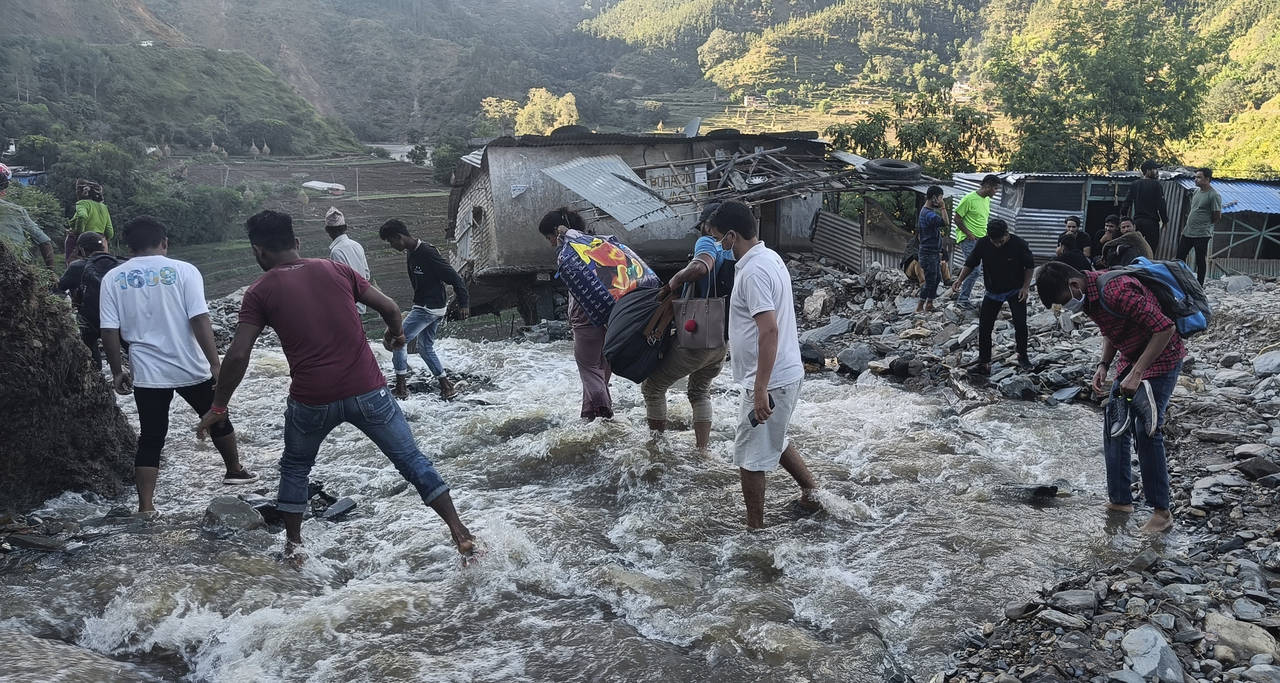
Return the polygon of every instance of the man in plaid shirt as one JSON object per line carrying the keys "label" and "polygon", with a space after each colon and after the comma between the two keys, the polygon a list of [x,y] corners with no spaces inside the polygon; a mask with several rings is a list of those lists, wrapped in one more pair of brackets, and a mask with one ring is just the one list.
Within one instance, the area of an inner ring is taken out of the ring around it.
{"label": "man in plaid shirt", "polygon": [[[1062,262],[1051,262],[1042,267],[1037,277],[1038,294],[1046,308],[1058,303],[1073,312],[1083,311],[1097,324],[1103,335],[1102,357],[1095,370],[1091,386],[1102,394],[1112,361],[1120,354],[1104,425],[1104,450],[1108,484],[1108,510],[1133,512],[1130,433],[1138,455],[1144,496],[1155,512],[1142,531],[1159,532],[1171,528],[1170,486],[1161,426],[1186,353],[1173,321],[1165,315],[1153,293],[1133,276],[1116,276],[1108,281],[1103,292],[1098,287],[1099,272],[1081,272]],[[1116,435],[1112,427],[1124,406],[1142,404],[1142,398],[1155,414],[1145,417],[1151,425],[1136,425]]]}

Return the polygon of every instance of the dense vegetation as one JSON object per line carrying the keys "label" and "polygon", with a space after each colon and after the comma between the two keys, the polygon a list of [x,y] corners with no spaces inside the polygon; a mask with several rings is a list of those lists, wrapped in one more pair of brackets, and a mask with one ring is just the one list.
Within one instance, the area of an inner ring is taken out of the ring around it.
{"label": "dense vegetation", "polygon": [[222,240],[236,219],[255,204],[255,193],[246,187],[205,186],[184,182],[182,163],[159,164],[169,152],[245,154],[251,145],[268,145],[277,154],[304,154],[363,151],[343,125],[326,120],[270,71],[243,53],[141,46],[93,46],[69,41],[28,41],[0,47],[0,95],[0,139],[15,138],[17,152],[8,162],[48,171],[49,182],[44,189],[14,190],[9,198],[27,207],[54,238],[63,232],[62,216],[73,206],[75,179],[90,178],[103,184],[107,203],[118,218],[149,213],[167,222],[177,243]]}
{"label": "dense vegetation", "polygon": [[[765,126],[867,131],[883,123],[883,150],[917,158],[936,170],[980,166],[1067,170],[1129,167],[1141,157],[1216,165],[1229,174],[1275,173],[1280,131],[1280,3],[1273,0],[639,0],[475,0],[318,0],[302,8],[285,0],[46,0],[39,9],[16,5],[0,27],[0,37],[66,34],[100,44],[152,39],[174,46],[240,49],[267,66],[322,113],[338,118],[361,139],[418,140],[428,147],[515,130],[544,130],[567,116],[540,115],[515,124],[532,88],[554,93],[557,102],[571,96],[580,123],[599,130],[675,129],[694,116],[748,129]],[[199,113],[175,126],[157,126],[153,116],[137,135],[193,143],[210,139],[234,153],[245,137],[275,139],[300,126],[284,114],[255,121],[248,102],[229,112],[223,99],[142,79],[144,89],[167,91],[147,111]],[[321,121],[299,140],[284,141],[294,149],[337,144],[344,131]],[[91,81],[122,76],[89,60],[45,80]],[[129,120],[81,126],[87,138],[120,141]],[[912,101],[942,103],[942,111],[898,110]],[[193,61],[226,53],[191,51]],[[137,48],[112,48],[122,55],[145,53]],[[78,111],[68,103],[55,119]]]}

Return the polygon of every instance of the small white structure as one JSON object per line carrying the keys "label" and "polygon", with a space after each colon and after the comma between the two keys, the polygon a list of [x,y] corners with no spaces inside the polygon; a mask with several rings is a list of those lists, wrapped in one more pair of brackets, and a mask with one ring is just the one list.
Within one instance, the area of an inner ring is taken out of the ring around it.
{"label": "small white structure", "polygon": [[344,194],[346,189],[344,185],[333,183],[328,183],[320,181],[307,181],[302,184],[302,188],[332,195],[340,195]]}

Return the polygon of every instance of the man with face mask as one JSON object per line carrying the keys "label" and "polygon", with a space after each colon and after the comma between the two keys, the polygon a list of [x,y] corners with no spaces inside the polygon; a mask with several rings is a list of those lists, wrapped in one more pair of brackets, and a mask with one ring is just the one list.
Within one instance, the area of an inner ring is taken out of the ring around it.
{"label": "man with face mask", "polygon": [[1051,262],[1042,267],[1036,279],[1040,299],[1047,308],[1058,303],[1073,312],[1084,312],[1097,324],[1103,336],[1102,355],[1091,382],[1095,392],[1103,393],[1113,360],[1120,357],[1104,420],[1104,450],[1108,484],[1108,510],[1126,513],[1133,511],[1130,440],[1137,449],[1145,500],[1155,509],[1152,517],[1142,529],[1150,533],[1167,530],[1173,525],[1170,509],[1170,485],[1161,430],[1168,402],[1175,387],[1186,351],[1172,320],[1164,314],[1155,295],[1133,276],[1115,276],[1105,283],[1105,291],[1097,286],[1101,272],[1081,272],[1064,263]]}
{"label": "man with face mask", "polygon": [[992,334],[996,320],[1004,304],[1008,302],[1014,326],[1019,366],[1026,371],[1032,368],[1028,353],[1029,334],[1026,319],[1029,289],[1035,266],[1034,257],[1027,242],[1018,236],[1010,234],[1007,223],[1001,219],[992,219],[987,227],[985,237],[981,238],[966,260],[964,268],[953,286],[954,291],[960,291],[965,276],[978,269],[982,270],[986,292],[982,302],[979,317],[979,353],[974,372],[980,374],[989,374],[992,351]]}
{"label": "man with face mask", "polygon": [[396,400],[392,396],[368,342],[355,306],[358,301],[377,311],[387,324],[386,345],[400,349],[406,342],[398,306],[348,266],[330,260],[300,258],[290,215],[268,210],[251,217],[246,226],[257,264],[266,272],[245,293],[233,342],[225,357],[211,408],[205,413],[197,430],[202,435],[226,423],[230,399],[246,373],[254,343],[264,328],[270,325],[279,337],[290,368],[291,383],[284,422],[284,443],[277,508],[282,512],[287,533],[286,558],[301,559],[301,524],[309,497],[308,477],[325,437],[341,423],[350,423],[366,434],[416,489],[423,501],[444,520],[460,553],[470,555],[474,547],[470,533],[458,518],[446,484],[417,445]]}

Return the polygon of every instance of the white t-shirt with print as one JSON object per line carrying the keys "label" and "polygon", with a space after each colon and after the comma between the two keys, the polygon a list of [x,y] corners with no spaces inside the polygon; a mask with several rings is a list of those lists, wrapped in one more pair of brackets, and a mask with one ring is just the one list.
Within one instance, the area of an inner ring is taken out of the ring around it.
{"label": "white t-shirt with print", "polygon": [[754,316],[766,311],[775,311],[778,330],[778,346],[775,361],[767,388],[772,389],[792,384],[803,379],[804,373],[799,344],[790,274],[781,257],[762,242],[752,248],[738,260],[734,278],[734,287],[730,302],[729,339],[734,380],[748,389],[753,389],[758,365],[759,331]]}
{"label": "white t-shirt with print", "polygon": [[129,357],[134,385],[143,388],[174,388],[195,385],[212,378],[211,369],[192,332],[189,319],[209,312],[204,294],[203,279],[198,269],[191,264],[159,255],[132,258],[108,272],[102,279],[100,301],[101,328],[119,329],[122,339],[129,344]]}

